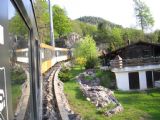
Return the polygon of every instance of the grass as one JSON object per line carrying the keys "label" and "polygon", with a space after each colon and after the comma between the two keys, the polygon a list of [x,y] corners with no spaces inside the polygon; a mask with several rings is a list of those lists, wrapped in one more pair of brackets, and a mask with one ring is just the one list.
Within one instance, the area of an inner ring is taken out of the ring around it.
{"label": "grass", "polygon": [[134,120],[138,120],[140,118],[144,120],[159,120],[160,118],[160,89],[152,89],[152,90],[136,92],[126,92],[116,91],[115,94],[118,99],[124,107],[125,110],[123,114],[119,115],[121,117],[128,118],[124,116],[128,116],[132,117],[129,119]]}
{"label": "grass", "polygon": [[95,79],[91,76],[85,76],[84,80],[85,79],[86,80],[90,80],[88,81]]}
{"label": "grass", "polygon": [[27,78],[25,72],[20,68],[14,67],[16,68],[11,69],[11,73],[12,87],[11,86],[12,92],[12,101],[13,111],[15,111],[18,103],[19,103],[19,99],[20,99],[22,93],[21,88],[22,85],[26,79]]}
{"label": "grass", "polygon": [[21,85],[17,84],[13,84],[15,85],[12,85],[12,99],[13,111],[15,111],[18,103],[21,96]]}
{"label": "grass", "polygon": [[[103,114],[106,109],[102,109],[98,110],[96,108],[93,104],[86,100],[86,99],[80,89],[78,84],[75,80],[75,76],[76,76],[83,71],[77,66],[71,69],[71,71],[72,79],[67,82],[64,83],[64,91],[68,100],[72,110],[81,115],[81,117],[85,120],[159,120],[160,118],[160,91],[159,89],[155,89],[147,91],[148,92],[143,91],[139,92],[129,92],[115,91],[115,95],[116,97],[123,106],[124,108],[124,112],[118,114],[110,118],[103,115]],[[104,75],[104,73],[100,73],[100,71],[98,71],[97,76],[101,74],[102,75]],[[112,105],[108,107],[112,107]],[[109,72],[105,73],[108,74],[108,73]]]}
{"label": "grass", "polygon": [[115,88],[115,85],[112,83],[115,83],[115,77],[114,73],[108,70],[109,71],[102,71],[98,69],[96,71],[96,77],[100,78],[100,84],[105,87],[109,88],[113,88],[111,89]]}
{"label": "grass", "polygon": [[[101,117],[103,116],[97,112],[96,108],[93,104],[86,100],[86,99],[83,95],[83,94],[79,88],[79,84],[74,80],[76,80],[75,77],[76,76],[83,71],[84,70],[82,70],[77,66],[75,67],[71,70],[71,74],[72,78],[70,81],[64,83],[64,91],[71,107],[71,109],[77,113],[78,113],[82,116],[84,120],[104,120],[105,116]],[[100,119],[97,119],[98,118]]]}

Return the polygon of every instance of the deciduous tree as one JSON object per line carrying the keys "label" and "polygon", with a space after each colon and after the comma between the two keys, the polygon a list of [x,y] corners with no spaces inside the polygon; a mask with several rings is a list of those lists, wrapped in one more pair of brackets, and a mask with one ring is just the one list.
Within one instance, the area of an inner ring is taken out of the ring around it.
{"label": "deciduous tree", "polygon": [[75,58],[81,57],[79,58],[85,58],[86,60],[86,66],[84,67],[88,68],[92,68],[95,67],[97,62],[98,56],[98,54],[95,41],[94,42],[93,38],[88,35],[89,36],[87,36],[79,42],[75,48],[74,53]]}
{"label": "deciduous tree", "polygon": [[53,16],[54,29],[55,35],[58,35],[54,37],[58,38],[57,37],[59,38],[63,36],[65,36],[69,33],[71,32],[71,22],[69,18],[67,16],[66,11],[57,5],[54,5],[53,8],[53,14],[54,18]]}
{"label": "deciduous tree", "polygon": [[135,8],[133,9],[135,9],[135,13],[137,20],[138,26],[139,24],[143,32],[145,29],[151,28],[154,24],[154,20],[150,11],[149,7],[141,0],[133,0],[135,4]]}
{"label": "deciduous tree", "polygon": [[50,44],[50,26],[49,28],[50,24],[49,15],[48,5],[46,1],[42,0],[36,0],[36,3],[35,1],[34,6],[36,18],[37,25],[39,34],[39,39],[43,42],[49,44]]}

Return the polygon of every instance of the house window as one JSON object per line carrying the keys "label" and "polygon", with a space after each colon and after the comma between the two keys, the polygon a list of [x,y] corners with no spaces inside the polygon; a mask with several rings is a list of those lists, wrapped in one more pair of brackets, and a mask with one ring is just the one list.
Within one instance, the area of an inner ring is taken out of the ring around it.
{"label": "house window", "polygon": [[132,72],[130,73],[129,74],[129,85],[130,89],[139,89],[140,88],[139,81],[139,73],[137,72]]}

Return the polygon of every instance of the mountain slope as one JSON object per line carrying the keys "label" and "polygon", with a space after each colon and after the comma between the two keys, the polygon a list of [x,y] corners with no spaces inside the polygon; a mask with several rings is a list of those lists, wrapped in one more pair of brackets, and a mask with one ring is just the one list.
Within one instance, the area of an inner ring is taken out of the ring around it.
{"label": "mountain slope", "polygon": [[98,25],[100,23],[104,23],[104,22],[108,25],[106,26],[112,27],[110,28],[117,27],[122,28],[122,26],[111,22],[99,17],[88,16],[85,16],[81,17],[75,20],[78,20],[82,22],[89,23],[89,24]]}

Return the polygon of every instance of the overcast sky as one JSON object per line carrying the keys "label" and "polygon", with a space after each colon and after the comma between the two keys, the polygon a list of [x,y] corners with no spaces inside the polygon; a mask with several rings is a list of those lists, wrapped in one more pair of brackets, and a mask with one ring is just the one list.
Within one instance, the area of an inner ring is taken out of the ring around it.
{"label": "overcast sky", "polygon": [[[75,19],[80,17],[83,16],[92,16],[101,17],[114,23],[122,25],[124,27],[136,27],[136,21],[134,13],[134,6],[133,0],[52,0],[53,5],[54,4],[57,4],[66,10],[68,15],[71,19]],[[160,0],[143,0],[147,5],[150,9],[155,21],[155,26],[154,24],[153,30],[158,29],[160,29]]]}

